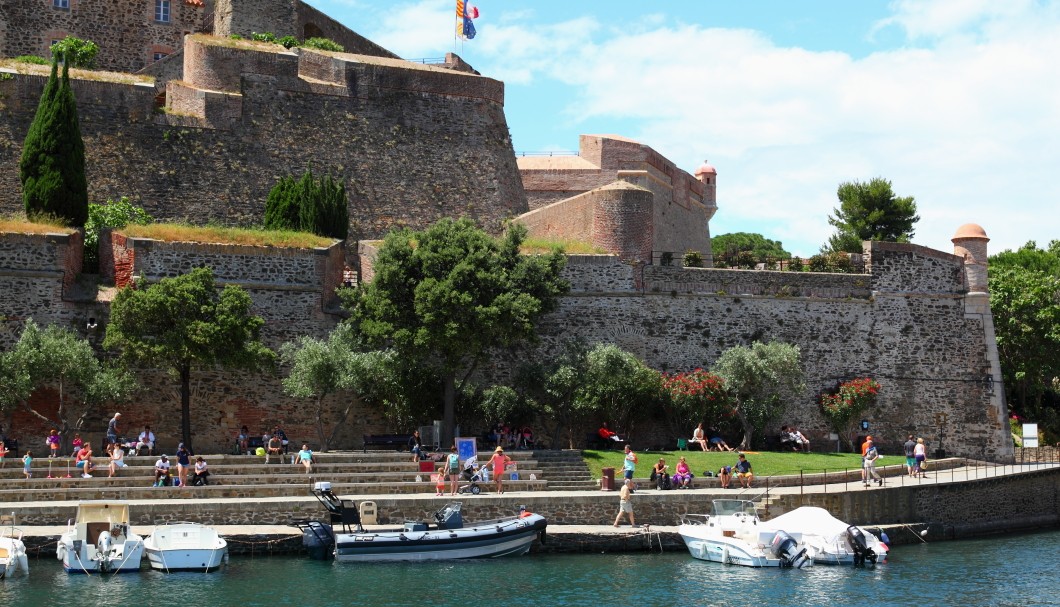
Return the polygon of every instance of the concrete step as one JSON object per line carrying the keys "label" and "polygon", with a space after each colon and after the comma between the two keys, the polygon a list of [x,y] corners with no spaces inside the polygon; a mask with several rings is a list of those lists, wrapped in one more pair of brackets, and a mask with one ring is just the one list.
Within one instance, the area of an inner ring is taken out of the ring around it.
{"label": "concrete step", "polygon": [[[354,462],[339,462],[324,460],[314,464],[314,472],[397,474],[409,473],[414,475],[420,472],[418,464],[404,461]],[[207,460],[211,474],[264,475],[304,474],[304,468],[300,464],[280,463],[265,464],[260,461],[223,463],[216,463],[212,460]],[[65,461],[61,466],[55,463],[50,467],[45,463],[39,467],[34,465],[32,469],[35,479],[48,476],[50,470],[52,476],[79,475],[80,470],[72,466],[66,466]],[[155,459],[150,461],[127,461],[127,468],[122,469],[119,474],[133,476],[140,475],[153,476]],[[21,467],[0,469],[0,481],[24,479]],[[517,471],[537,472],[539,476],[542,469],[535,460],[523,460],[517,462]],[[94,474],[97,476],[109,474],[105,461],[97,461]],[[436,471],[442,469],[442,464],[435,464]],[[173,464],[171,470],[177,467]]]}

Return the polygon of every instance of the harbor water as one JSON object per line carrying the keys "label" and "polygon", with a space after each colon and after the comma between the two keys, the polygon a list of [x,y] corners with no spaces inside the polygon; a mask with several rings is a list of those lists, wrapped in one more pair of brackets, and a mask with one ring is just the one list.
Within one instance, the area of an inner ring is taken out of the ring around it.
{"label": "harbor water", "polygon": [[53,557],[30,561],[31,576],[0,581],[0,605],[11,607],[120,605],[193,607],[202,605],[299,606],[395,605],[416,607],[585,606],[644,607],[658,605],[779,606],[850,605],[879,607],[952,605],[971,606],[1055,606],[1060,604],[1060,578],[1057,574],[1060,551],[1060,531],[950,542],[896,546],[887,564],[867,569],[820,566],[802,570],[760,570],[695,561],[686,552],[529,556],[499,560],[404,564],[355,564],[313,561],[303,557],[234,557],[222,572],[164,574],[145,569],[140,573],[104,576],[68,575]]}

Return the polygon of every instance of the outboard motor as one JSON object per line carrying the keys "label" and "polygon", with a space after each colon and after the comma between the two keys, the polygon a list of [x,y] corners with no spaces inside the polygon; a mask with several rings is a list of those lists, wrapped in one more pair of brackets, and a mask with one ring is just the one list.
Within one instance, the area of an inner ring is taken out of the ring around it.
{"label": "outboard motor", "polygon": [[96,545],[98,564],[99,571],[109,571],[110,567],[110,557],[113,547],[113,538],[110,531],[102,531],[99,536]]}
{"label": "outboard motor", "polygon": [[809,560],[806,555],[806,549],[799,549],[797,541],[791,536],[783,531],[778,531],[773,538],[771,544],[771,548],[773,552],[780,560],[783,567],[801,568],[806,565]]}
{"label": "outboard motor", "polygon": [[292,523],[303,531],[303,544],[312,560],[328,560],[334,556],[335,546],[335,538],[331,527],[317,521],[301,521]]}
{"label": "outboard motor", "polygon": [[867,539],[861,529],[851,524],[847,529],[847,534],[851,547],[853,553],[854,565],[859,566],[863,565],[867,562],[874,565],[877,562],[878,556],[875,551],[868,547]]}

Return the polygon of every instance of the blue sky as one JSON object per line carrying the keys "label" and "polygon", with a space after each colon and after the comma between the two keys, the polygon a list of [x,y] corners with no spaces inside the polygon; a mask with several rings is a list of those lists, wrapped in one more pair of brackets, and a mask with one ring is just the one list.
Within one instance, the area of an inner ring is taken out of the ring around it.
{"label": "blue sky", "polygon": [[1035,239],[1041,247],[1060,236],[1060,96],[1060,0],[675,0],[650,3],[626,1],[479,0],[478,38],[459,45],[452,39],[454,0],[307,0],[311,4],[404,58],[440,57],[454,50],[483,74],[506,83],[506,112],[516,151],[577,150],[578,134],[616,133],[648,144],[691,173],[705,158],[718,169],[718,211],[710,225],[713,235],[737,231],[757,232],[782,242],[788,251],[809,256],[833,233],[826,220],[837,204],[835,189],[842,181],[888,178],[898,194],[915,196],[921,218],[913,242],[945,251],[953,250],[949,239],[962,223],[982,224],[994,253]]}

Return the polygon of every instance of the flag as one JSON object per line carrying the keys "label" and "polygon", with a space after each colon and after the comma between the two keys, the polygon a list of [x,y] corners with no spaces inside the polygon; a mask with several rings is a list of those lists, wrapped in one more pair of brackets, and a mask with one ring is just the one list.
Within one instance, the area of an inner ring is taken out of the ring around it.
{"label": "flag", "polygon": [[477,33],[472,20],[478,18],[479,14],[478,8],[462,0],[456,0],[457,31],[457,35],[463,39],[468,40],[473,39]]}

